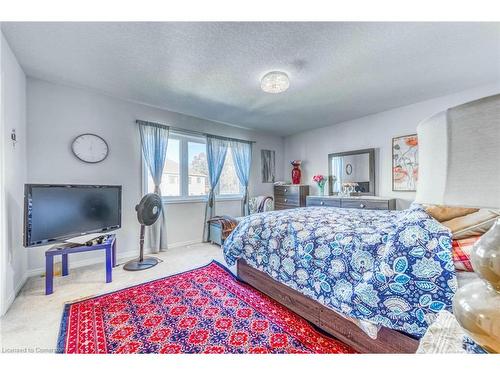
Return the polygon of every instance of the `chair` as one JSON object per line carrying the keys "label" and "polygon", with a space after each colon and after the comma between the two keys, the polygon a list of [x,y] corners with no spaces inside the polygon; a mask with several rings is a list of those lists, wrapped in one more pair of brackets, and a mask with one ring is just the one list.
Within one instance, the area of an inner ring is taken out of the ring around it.
{"label": "chair", "polygon": [[[258,213],[267,212],[273,210],[273,198],[269,196],[259,196],[255,197],[251,197],[249,200],[249,207],[250,215]],[[222,246],[224,239],[222,233],[222,227],[219,221],[210,221],[209,242]],[[239,222],[243,217],[237,217],[232,219]]]}

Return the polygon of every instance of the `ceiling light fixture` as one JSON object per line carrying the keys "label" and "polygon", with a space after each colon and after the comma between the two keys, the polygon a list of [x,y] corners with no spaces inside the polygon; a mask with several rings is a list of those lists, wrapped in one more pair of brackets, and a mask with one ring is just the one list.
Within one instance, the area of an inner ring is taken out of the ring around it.
{"label": "ceiling light fixture", "polygon": [[287,74],[283,72],[279,71],[273,71],[264,75],[261,80],[261,88],[264,92],[276,94],[286,91],[289,88],[290,84],[289,78]]}

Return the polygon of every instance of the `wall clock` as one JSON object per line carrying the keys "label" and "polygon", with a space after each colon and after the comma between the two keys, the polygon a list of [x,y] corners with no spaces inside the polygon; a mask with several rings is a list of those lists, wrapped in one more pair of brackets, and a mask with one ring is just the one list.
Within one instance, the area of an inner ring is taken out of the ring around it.
{"label": "wall clock", "polygon": [[73,140],[72,145],[72,150],[75,156],[82,161],[88,163],[98,163],[102,161],[107,157],[109,152],[109,148],[107,142],[101,137],[97,135],[88,133],[86,134],[82,134],[78,136]]}

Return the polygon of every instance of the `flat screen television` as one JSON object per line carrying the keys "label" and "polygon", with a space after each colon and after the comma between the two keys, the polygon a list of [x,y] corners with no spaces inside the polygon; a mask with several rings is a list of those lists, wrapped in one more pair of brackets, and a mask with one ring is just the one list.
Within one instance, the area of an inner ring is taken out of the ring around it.
{"label": "flat screen television", "polygon": [[102,233],[121,228],[121,186],[107,185],[61,185],[25,184],[24,214],[24,247],[40,246],[58,242],[79,236],[94,233]]}

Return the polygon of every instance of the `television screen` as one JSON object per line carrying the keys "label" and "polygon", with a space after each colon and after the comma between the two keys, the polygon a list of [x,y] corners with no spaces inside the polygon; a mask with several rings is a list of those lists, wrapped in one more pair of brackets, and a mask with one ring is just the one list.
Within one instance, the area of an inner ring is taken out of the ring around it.
{"label": "television screen", "polygon": [[91,233],[99,233],[121,228],[121,186],[89,185],[49,185],[27,184],[25,188],[25,194],[24,215],[25,219],[24,238],[24,243],[26,247],[43,245]]}

